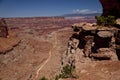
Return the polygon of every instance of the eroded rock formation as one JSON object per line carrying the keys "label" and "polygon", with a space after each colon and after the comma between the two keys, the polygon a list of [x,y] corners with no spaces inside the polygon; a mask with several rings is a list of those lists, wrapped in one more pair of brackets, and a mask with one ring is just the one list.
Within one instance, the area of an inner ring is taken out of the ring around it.
{"label": "eroded rock formation", "polygon": [[[4,19],[0,19],[0,54],[2,54],[12,50],[17,44],[18,46],[19,41],[20,41],[12,31],[8,31],[7,25]],[[9,35],[8,36],[8,34],[9,34]]]}
{"label": "eroded rock formation", "polygon": [[[114,27],[107,27],[99,26],[93,23],[94,24],[88,23],[78,23],[77,25],[77,23],[72,26],[73,30],[74,31],[72,36],[70,38],[68,42],[68,47],[66,51],[62,56],[61,61],[61,72],[62,74],[62,70],[64,66],[68,65],[72,67],[75,67],[76,73],[78,73],[77,70],[79,69],[80,65],[91,62],[94,60],[94,61],[98,60],[97,61],[105,60],[118,61],[118,60],[120,56],[119,51],[120,53],[120,45],[119,47],[120,41],[120,32],[119,34],[120,30],[118,28]],[[117,44],[119,48],[116,48]]]}
{"label": "eroded rock formation", "polygon": [[4,37],[7,38],[8,32],[7,26],[5,20],[4,19],[0,19],[0,37]]}
{"label": "eroded rock formation", "polygon": [[120,0],[100,0],[101,3],[103,8],[103,14],[101,15],[106,16],[111,15],[117,17],[115,18],[120,18]]}
{"label": "eroded rock formation", "polygon": [[[79,25],[77,28],[78,30],[74,33],[70,39],[67,52],[66,54],[70,57],[71,54],[72,58],[74,56],[76,56],[77,48],[78,48],[83,51],[83,55],[84,57],[88,57],[92,59],[99,60],[118,60],[118,56],[116,54],[116,46],[119,42],[117,41],[120,41],[117,39],[120,38],[115,36],[119,36],[118,33],[119,33],[119,29],[114,27],[100,27],[96,25],[96,26],[89,23],[80,23],[82,24],[75,24],[73,25],[73,29],[76,29],[76,26]],[[68,61],[63,61],[66,62],[70,62]],[[77,59],[75,58],[74,58],[75,60]],[[117,42],[118,42],[118,43],[115,43]]]}

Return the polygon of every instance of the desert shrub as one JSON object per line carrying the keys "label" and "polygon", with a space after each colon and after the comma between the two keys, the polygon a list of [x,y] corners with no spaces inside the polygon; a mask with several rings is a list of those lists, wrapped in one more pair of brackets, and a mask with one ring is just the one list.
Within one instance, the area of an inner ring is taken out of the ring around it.
{"label": "desert shrub", "polygon": [[106,20],[107,24],[108,25],[112,26],[116,24],[116,21],[114,16],[108,16]]}
{"label": "desert shrub", "polygon": [[116,21],[114,16],[110,16],[110,15],[106,17],[102,16],[95,16],[96,21],[97,19],[97,24],[101,26],[112,26],[116,24]]}
{"label": "desert shrub", "polygon": [[73,72],[75,68],[76,67],[69,65],[65,65],[67,66],[64,66],[62,70],[60,76],[59,74],[59,78],[74,78]]}
{"label": "desert shrub", "polygon": [[[63,67],[61,71],[61,74],[57,75],[56,76],[54,80],[59,80],[61,78],[79,78],[77,76],[73,74],[74,70],[75,70],[75,66],[69,65],[67,65]],[[46,78],[47,77],[43,77],[40,79],[38,80],[50,80]]]}
{"label": "desert shrub", "polygon": [[49,80],[45,77],[43,77],[38,80]]}
{"label": "desert shrub", "polygon": [[59,75],[56,75],[55,80],[59,80],[60,76],[59,78]]}
{"label": "desert shrub", "polygon": [[106,21],[104,17],[102,16],[95,16],[96,21],[97,19],[97,24],[100,25],[105,25]]}

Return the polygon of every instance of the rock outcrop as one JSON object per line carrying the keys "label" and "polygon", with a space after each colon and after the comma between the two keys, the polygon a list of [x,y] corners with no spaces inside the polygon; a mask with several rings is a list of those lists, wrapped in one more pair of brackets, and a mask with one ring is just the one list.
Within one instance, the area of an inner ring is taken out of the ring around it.
{"label": "rock outcrop", "polygon": [[75,66],[76,56],[75,54],[76,52],[77,47],[79,43],[79,40],[76,39],[71,37],[69,41],[68,42],[68,47],[65,54],[63,54],[62,59],[62,67],[67,66],[65,65],[70,65],[71,67]]}
{"label": "rock outcrop", "polygon": [[[77,42],[77,46],[73,45],[75,46],[75,48],[71,48],[75,50],[74,52],[76,52],[77,48],[81,49],[82,50],[83,50],[84,57],[88,57],[92,59],[99,60],[118,60],[119,55],[118,57],[116,54],[116,45],[118,45],[119,41],[118,39],[119,33],[120,32],[118,28],[112,27],[101,27],[93,24],[87,23],[83,23],[85,24],[81,23],[81,25],[79,22],[78,24],[74,24],[72,27],[74,30],[75,32],[75,29],[79,29],[73,34],[75,35],[71,37],[74,39],[80,40]],[[74,42],[73,40],[71,44],[75,43]]]}
{"label": "rock outcrop", "polygon": [[[62,68],[63,70],[64,66],[68,65],[72,67],[74,67],[76,72],[74,73],[78,73],[80,72],[76,70],[80,69],[79,66],[93,61],[109,60],[114,61],[118,61],[119,55],[120,57],[119,51],[120,53],[120,48],[117,48],[116,47],[118,43],[120,44],[120,38],[119,38],[115,36],[120,36],[120,35],[118,35],[120,31],[118,28],[114,27],[107,27],[99,26],[94,24],[88,23],[78,23],[77,25],[77,23],[72,26],[73,30],[74,31],[72,36],[70,38],[68,42],[68,47],[65,53],[62,55],[61,60],[61,74],[62,72]],[[116,42],[116,38],[119,42],[117,43]],[[120,47],[119,45],[118,47]],[[117,49],[117,51],[115,50]]]}
{"label": "rock outcrop", "polygon": [[[19,41],[20,41],[12,31],[8,31],[7,25],[4,19],[0,19],[0,54],[6,53],[7,52],[11,50],[17,45],[18,45]],[[8,36],[8,34],[9,34],[9,35]]]}
{"label": "rock outcrop", "polygon": [[101,3],[103,8],[103,14],[101,15],[106,16],[111,15],[117,17],[115,18],[120,18],[120,0],[100,0]]}
{"label": "rock outcrop", "polygon": [[116,20],[117,24],[120,25],[120,18]]}
{"label": "rock outcrop", "polygon": [[0,19],[0,37],[4,37],[7,38],[8,32],[7,26],[5,20],[4,19]]}

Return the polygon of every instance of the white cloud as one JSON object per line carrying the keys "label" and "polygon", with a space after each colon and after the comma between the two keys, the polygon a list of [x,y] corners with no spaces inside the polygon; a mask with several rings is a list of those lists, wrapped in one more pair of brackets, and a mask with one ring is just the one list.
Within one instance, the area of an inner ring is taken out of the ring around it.
{"label": "white cloud", "polygon": [[87,9],[77,9],[72,11],[74,12],[72,13],[76,13],[85,14],[96,13],[100,13],[100,11]]}

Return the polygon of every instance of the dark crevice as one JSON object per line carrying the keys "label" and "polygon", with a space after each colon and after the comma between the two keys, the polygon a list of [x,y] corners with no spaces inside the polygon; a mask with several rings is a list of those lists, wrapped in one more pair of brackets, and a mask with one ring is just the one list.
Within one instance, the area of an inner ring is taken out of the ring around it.
{"label": "dark crevice", "polygon": [[120,49],[116,49],[116,53],[119,60],[120,60]]}

